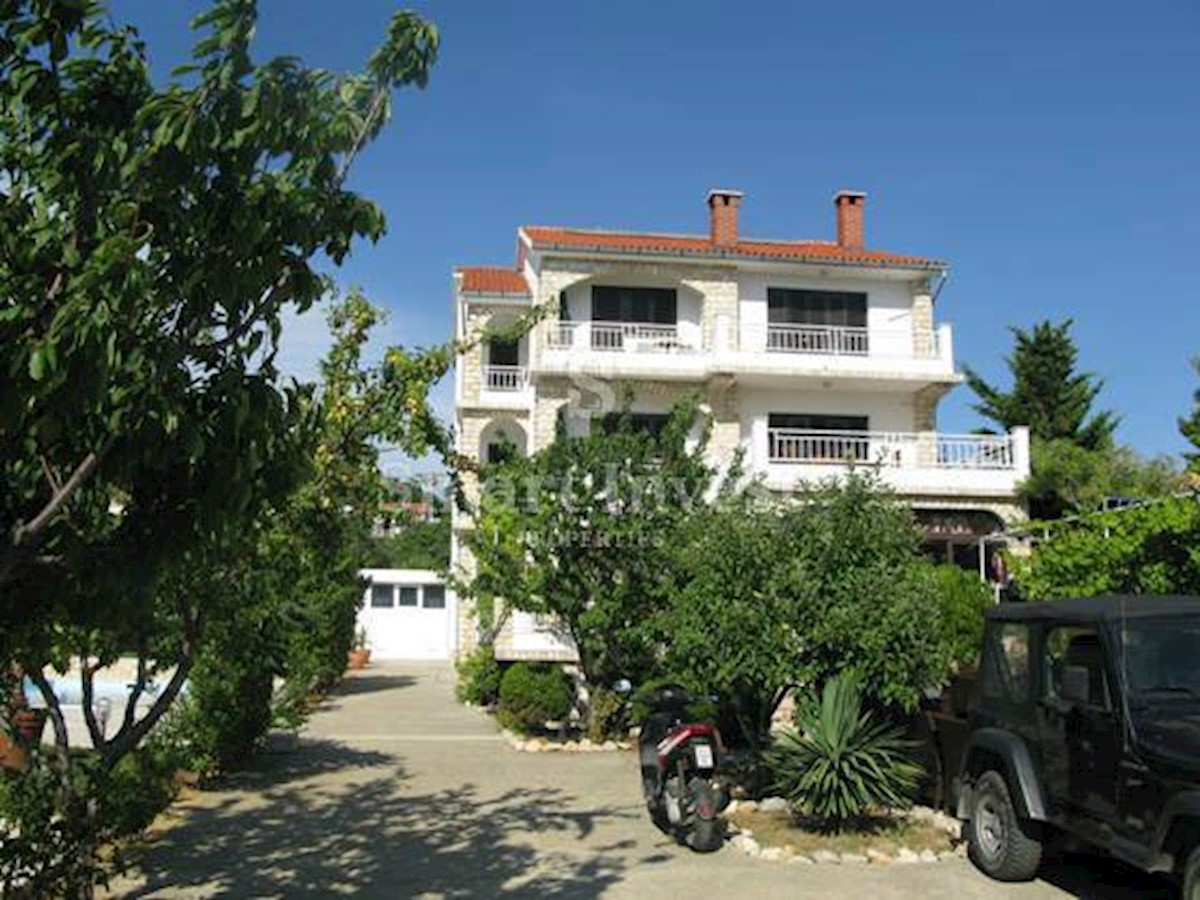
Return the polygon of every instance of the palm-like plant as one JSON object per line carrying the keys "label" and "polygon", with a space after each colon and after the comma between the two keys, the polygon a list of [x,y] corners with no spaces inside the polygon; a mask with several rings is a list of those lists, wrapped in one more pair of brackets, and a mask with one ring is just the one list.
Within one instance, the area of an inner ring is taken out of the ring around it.
{"label": "palm-like plant", "polygon": [[862,691],[857,679],[842,675],[827,682],[819,699],[812,695],[802,703],[797,715],[797,730],[783,733],[767,753],[767,762],[774,778],[774,789],[789,800],[794,811],[817,820],[826,831],[841,831],[849,824],[883,808],[907,808],[912,802],[922,769],[909,758],[901,729],[876,720],[870,711],[862,710]]}

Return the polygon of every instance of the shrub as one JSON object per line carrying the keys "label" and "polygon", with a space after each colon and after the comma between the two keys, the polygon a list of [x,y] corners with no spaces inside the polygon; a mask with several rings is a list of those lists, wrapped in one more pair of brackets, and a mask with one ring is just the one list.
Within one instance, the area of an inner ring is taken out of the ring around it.
{"label": "shrub", "polygon": [[600,686],[593,686],[589,692],[587,737],[594,742],[603,742],[610,739],[619,739],[627,736],[629,712],[624,698],[610,689]]}
{"label": "shrub", "polygon": [[[111,871],[123,867],[121,840],[141,833],[175,796],[175,757],[173,749],[154,738],[125,757],[111,770],[104,769],[98,754],[82,750],[71,753],[68,776],[74,787],[69,796],[64,796],[62,778],[50,756],[37,751],[31,755],[29,769],[22,773],[0,770],[0,819],[4,824],[0,840],[0,895],[28,897],[91,897],[93,885],[105,883]],[[89,800],[81,792],[86,784],[94,789]]]}
{"label": "shrub", "polygon": [[774,778],[774,789],[787,798],[795,811],[815,819],[822,829],[835,832],[884,808],[908,808],[915,794],[921,770],[907,755],[900,729],[874,719],[873,714],[862,709],[862,690],[856,678],[839,675],[826,683],[819,701],[813,694],[803,699],[797,714],[797,731],[785,732],[767,752],[767,761]]}
{"label": "shrub", "polygon": [[456,687],[456,696],[460,702],[481,706],[492,706],[499,700],[503,670],[499,662],[495,659],[494,649],[490,644],[480,646],[472,653],[460,659],[456,665],[458,680]]}
{"label": "shrub", "polygon": [[972,666],[978,665],[984,630],[984,612],[993,602],[993,592],[976,574],[947,564],[936,568],[937,594],[943,637],[951,663]]}
{"label": "shrub", "polygon": [[558,665],[522,663],[518,662],[507,669],[501,680],[499,696],[503,724],[519,731],[529,731],[543,726],[546,721],[565,719],[573,707],[575,691],[571,678]]}
{"label": "shrub", "polygon": [[254,608],[246,608],[225,621],[211,623],[189,679],[188,691],[178,709],[178,721],[174,723],[189,749],[188,768],[203,774],[231,771],[242,765],[260,745],[272,723],[273,677],[278,668],[277,648],[269,621],[258,621]]}

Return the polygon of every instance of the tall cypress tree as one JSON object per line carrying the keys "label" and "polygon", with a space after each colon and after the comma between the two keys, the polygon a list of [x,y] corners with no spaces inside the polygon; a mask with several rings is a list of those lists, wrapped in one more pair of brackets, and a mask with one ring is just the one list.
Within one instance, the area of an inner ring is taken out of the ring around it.
{"label": "tall cypress tree", "polygon": [[[1194,472],[1200,473],[1200,389],[1197,389],[1194,395],[1194,406],[1190,416],[1179,420],[1179,429],[1184,436],[1198,451],[1184,454],[1189,461],[1189,468]],[[1200,374],[1200,356],[1192,360],[1198,374]]]}
{"label": "tall cypress tree", "polygon": [[1007,431],[1015,426],[1029,426],[1033,438],[1043,441],[1066,440],[1090,451],[1110,446],[1118,419],[1110,410],[1092,414],[1092,406],[1104,383],[1091,373],[1076,371],[1078,352],[1069,331],[1073,320],[1067,319],[1057,324],[1046,321],[1037,324],[1029,331],[1012,327],[1017,344],[1006,361],[1013,378],[1012,390],[1004,391],[990,384],[971,368],[965,367],[966,381],[981,400],[972,408]]}

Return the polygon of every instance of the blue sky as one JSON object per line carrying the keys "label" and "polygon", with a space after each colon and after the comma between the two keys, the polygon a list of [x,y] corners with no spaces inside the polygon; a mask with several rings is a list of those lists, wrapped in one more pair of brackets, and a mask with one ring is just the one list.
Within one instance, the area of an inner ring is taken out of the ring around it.
{"label": "blue sky", "polygon": [[[1200,316],[1194,263],[1200,246],[1200,120],[1194,94],[1200,79],[1200,5],[1191,0],[1054,0],[861,2],[852,4],[686,2],[457,2],[416,4],[442,30],[443,50],[427,90],[399,95],[394,122],[361,161],[351,183],[383,205],[390,232],[377,246],[361,245],[339,279],[359,286],[392,313],[384,340],[419,346],[446,339],[452,319],[450,270],[461,263],[511,263],[517,225],[534,223],[695,232],[706,230],[705,192],[715,186],[745,190],[742,233],[766,238],[833,237],[832,192],[841,187],[868,191],[867,240],[874,247],[947,259],[953,268],[936,316],[954,324],[957,359],[1000,381],[1012,340],[1005,326],[1073,316],[1083,367],[1107,380],[1101,403],[1123,415],[1119,438],[1146,453],[1177,453],[1186,446],[1175,425],[1199,383],[1188,362],[1200,352]],[[259,55],[299,54],[310,66],[356,69],[375,46],[393,7],[377,0],[260,0]],[[205,5],[195,0],[113,0],[114,17],[140,26],[158,72],[183,60],[192,39],[185,23]],[[966,432],[980,424],[964,386],[941,406],[941,430]],[[302,371],[322,345],[313,322],[291,322],[290,360]]]}

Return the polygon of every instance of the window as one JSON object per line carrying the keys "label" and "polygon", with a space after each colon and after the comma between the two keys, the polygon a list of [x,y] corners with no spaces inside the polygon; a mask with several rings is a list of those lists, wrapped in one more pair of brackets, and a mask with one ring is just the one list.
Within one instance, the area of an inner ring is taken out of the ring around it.
{"label": "window", "polygon": [[768,288],[768,323],[774,324],[809,325],[865,328],[867,324],[867,295],[862,293],[822,291],[780,288]]}
{"label": "window", "polygon": [[[1072,686],[1077,691],[1086,682],[1086,700],[1083,705],[1105,709],[1111,708],[1104,667],[1104,652],[1099,633],[1094,629],[1070,627],[1060,627],[1049,632],[1046,642],[1044,664],[1046,697],[1060,700],[1072,700]],[[1071,686],[1065,684],[1073,677],[1078,680]]]}
{"label": "window", "polygon": [[618,412],[605,414],[599,421],[601,430],[606,434],[613,434],[617,432],[623,418],[628,417],[632,433],[646,434],[658,439],[670,418],[670,414],[634,413],[624,413]]}
{"label": "window", "polygon": [[1029,627],[1021,623],[1001,623],[989,629],[985,643],[982,676],[982,689],[987,697],[1017,703],[1028,701],[1030,681],[1030,642]]}
{"label": "window", "polygon": [[599,321],[662,324],[674,325],[677,321],[676,290],[667,288],[592,286],[592,320]]}
{"label": "window", "polygon": [[394,606],[393,585],[387,584],[375,584],[371,585],[370,604],[371,608],[390,608]]}
{"label": "window", "polygon": [[495,366],[519,366],[519,346],[517,341],[511,340],[491,339],[488,344],[488,364]]}
{"label": "window", "polygon": [[399,589],[399,606],[404,607],[416,607],[418,604],[418,588],[410,586],[401,586]]}
{"label": "window", "polygon": [[[847,460],[859,461],[868,460],[870,453],[869,440],[861,434],[869,430],[869,419],[865,416],[837,415],[820,415],[797,413],[771,413],[768,418],[770,459],[811,461],[830,460],[838,461]],[[852,432],[855,436],[840,437],[829,432]]]}
{"label": "window", "polygon": [[424,589],[423,604],[423,608],[428,609],[444,609],[446,605],[445,598],[445,588],[441,585],[426,585]]}

